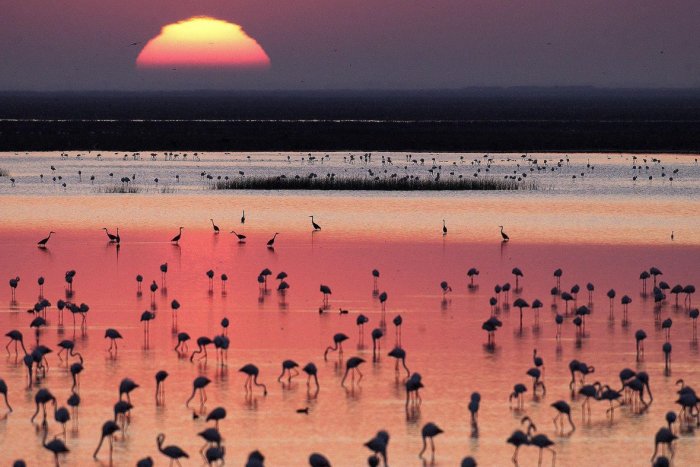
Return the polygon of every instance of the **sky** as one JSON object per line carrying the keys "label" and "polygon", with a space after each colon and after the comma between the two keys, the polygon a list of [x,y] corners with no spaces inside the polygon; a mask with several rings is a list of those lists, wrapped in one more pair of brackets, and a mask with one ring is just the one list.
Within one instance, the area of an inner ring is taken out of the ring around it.
{"label": "sky", "polygon": [[[694,0],[241,0],[0,0],[0,91],[23,90],[130,90],[267,89],[282,90],[327,89],[434,89],[497,86],[700,87],[700,9]],[[164,26],[195,16],[209,16],[239,25],[248,37],[262,48],[269,59],[269,66],[248,68],[212,67],[192,69],[180,67],[138,68],[135,61],[147,43],[158,36]]]}

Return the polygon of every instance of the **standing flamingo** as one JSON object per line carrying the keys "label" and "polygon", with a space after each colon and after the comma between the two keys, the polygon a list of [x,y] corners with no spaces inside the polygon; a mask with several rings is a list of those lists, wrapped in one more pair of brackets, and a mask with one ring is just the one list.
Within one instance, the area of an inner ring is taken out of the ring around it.
{"label": "standing flamingo", "polygon": [[182,230],[185,228],[181,226],[180,228],[179,226],[179,232],[176,236],[171,239],[171,243],[173,243],[177,245],[179,245],[179,242],[182,236]]}
{"label": "standing flamingo", "polygon": [[238,370],[248,376],[245,383],[246,392],[252,392],[252,388],[253,384],[263,388],[263,395],[266,396],[267,394],[267,389],[265,384],[258,383],[257,379],[259,375],[259,371],[258,367],[252,364],[246,364]]}
{"label": "standing flamingo", "polygon": [[359,357],[352,357],[347,360],[346,365],[346,370],[343,378],[341,382],[341,386],[345,386],[344,384],[347,377],[350,372],[352,372],[352,380],[354,385],[355,373],[359,374],[358,383],[362,378],[363,376],[359,369],[359,365],[360,365],[366,361]]}
{"label": "standing flamingo", "polygon": [[38,247],[41,248],[45,248],[47,244],[50,239],[52,234],[56,234],[55,233],[54,231],[51,231],[47,237],[37,242]]}
{"label": "standing flamingo", "polygon": [[434,441],[434,437],[444,432],[435,423],[429,422],[422,427],[421,434],[423,442],[423,447],[419,454],[419,458],[422,458],[427,446],[426,443],[426,438],[430,438],[431,450],[431,459],[434,459],[435,451]]}
{"label": "standing flamingo", "polygon": [[174,462],[181,466],[179,459],[184,458],[189,458],[189,455],[183,450],[179,447],[174,445],[163,447],[165,436],[162,432],[157,437],[157,446],[159,451],[163,454],[170,459],[170,465],[172,466],[173,462]]}

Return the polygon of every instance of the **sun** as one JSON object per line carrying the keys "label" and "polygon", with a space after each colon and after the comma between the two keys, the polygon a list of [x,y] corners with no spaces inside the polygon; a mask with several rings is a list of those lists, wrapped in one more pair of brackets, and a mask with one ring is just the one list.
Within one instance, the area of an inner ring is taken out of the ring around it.
{"label": "sun", "polygon": [[145,68],[181,67],[190,68],[269,68],[270,60],[263,48],[238,25],[222,20],[205,16],[196,16],[163,27],[159,35],[149,41],[137,56],[136,67]]}

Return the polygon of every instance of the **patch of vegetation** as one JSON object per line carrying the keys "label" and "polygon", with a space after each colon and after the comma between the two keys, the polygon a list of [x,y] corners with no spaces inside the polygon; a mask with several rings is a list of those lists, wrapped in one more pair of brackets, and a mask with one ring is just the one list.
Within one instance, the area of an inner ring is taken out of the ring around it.
{"label": "patch of vegetation", "polygon": [[0,167],[0,177],[9,177],[10,174],[8,170],[5,169]]}
{"label": "patch of vegetation", "polygon": [[219,181],[211,185],[212,189],[219,190],[337,190],[360,191],[438,191],[483,190],[534,190],[538,187],[535,182],[520,182],[510,179],[502,179],[490,177],[474,178],[458,178],[440,179],[412,177],[335,177],[331,176],[323,177],[312,176],[300,176],[288,177],[284,175],[260,177],[243,177]]}
{"label": "patch of vegetation", "polygon": [[120,185],[116,185],[101,187],[98,190],[99,193],[112,194],[136,194],[142,191],[139,187],[126,184],[122,184]]}

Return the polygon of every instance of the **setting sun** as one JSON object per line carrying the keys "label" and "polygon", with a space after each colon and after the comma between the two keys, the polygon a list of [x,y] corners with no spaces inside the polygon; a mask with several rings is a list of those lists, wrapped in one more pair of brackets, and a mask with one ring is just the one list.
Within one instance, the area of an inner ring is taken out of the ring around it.
{"label": "setting sun", "polygon": [[173,66],[202,68],[211,67],[246,68],[266,68],[270,66],[270,60],[263,48],[238,25],[214,18],[203,17],[194,17],[163,27],[159,35],[149,41],[140,53],[136,62],[138,67],[147,68],[169,67]]}

